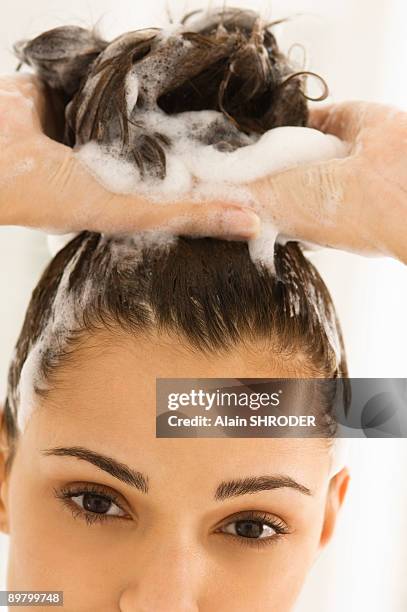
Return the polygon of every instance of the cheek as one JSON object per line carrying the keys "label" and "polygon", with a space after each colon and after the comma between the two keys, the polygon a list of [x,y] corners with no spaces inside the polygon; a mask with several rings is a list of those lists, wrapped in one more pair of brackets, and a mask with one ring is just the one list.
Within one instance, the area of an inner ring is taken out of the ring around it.
{"label": "cheek", "polygon": [[[269,547],[261,548],[257,551],[236,554],[232,563],[226,564],[229,574],[221,578],[221,583],[230,585],[230,594],[235,604],[234,611],[241,612],[248,610],[258,611],[269,610],[276,612],[287,612],[292,610],[310,570],[319,552],[321,534],[323,526],[325,509],[324,497],[322,496],[306,509],[300,503],[291,521],[296,526],[291,534],[286,535]],[[225,610],[230,610],[225,603]]]}
{"label": "cheek", "polygon": [[55,519],[49,511],[49,503],[45,503],[45,495],[50,497],[52,491],[44,492],[34,484],[35,476],[31,478],[26,475],[20,479],[18,467],[12,471],[9,490],[9,505],[10,545],[8,583],[9,588],[20,588],[26,590],[37,590],[39,585],[43,588],[56,588],[54,579],[58,579],[58,575],[63,575],[69,567],[68,559],[62,554],[64,538],[64,533],[56,529]]}
{"label": "cheek", "polygon": [[[274,545],[271,545],[269,551],[261,549],[256,552],[246,553],[246,557],[241,564],[231,564],[228,568],[228,575],[220,583],[229,585],[228,600],[234,602],[233,610],[237,612],[249,610],[255,611],[272,610],[276,612],[287,612],[292,609],[296,601],[315,558],[319,542],[319,532],[315,531],[303,536],[291,534],[286,541],[282,540]],[[225,602],[223,610],[229,610]],[[212,604],[216,601],[214,597]]]}
{"label": "cheek", "polygon": [[116,560],[120,566],[120,558],[112,559],[109,553],[114,539],[101,529],[93,529],[79,523],[53,499],[53,493],[49,491],[40,492],[40,488],[29,484],[22,486],[17,482],[13,482],[10,487],[10,541],[7,586],[10,590],[56,590],[64,592],[64,609],[68,612],[90,612],[96,610],[116,610],[120,591],[120,575],[114,571]]}

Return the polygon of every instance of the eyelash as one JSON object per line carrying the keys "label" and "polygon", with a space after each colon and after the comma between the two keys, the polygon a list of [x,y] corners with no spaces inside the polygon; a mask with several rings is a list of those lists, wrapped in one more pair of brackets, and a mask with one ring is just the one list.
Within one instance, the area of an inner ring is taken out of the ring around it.
{"label": "eyelash", "polygon": [[[215,532],[215,533],[230,537],[236,542],[243,546],[255,547],[260,548],[274,544],[283,536],[290,533],[290,530],[286,523],[281,519],[266,512],[252,511],[247,511],[228,517]],[[262,524],[272,528],[276,533],[273,535],[263,538],[252,538],[230,534],[219,531],[222,528],[240,521],[254,522]]]}
{"label": "eyelash", "polygon": [[[123,507],[118,496],[113,491],[102,486],[88,483],[83,483],[72,486],[66,486],[54,490],[55,497],[61,500],[64,505],[70,510],[74,518],[79,518],[83,520],[90,526],[98,522],[103,523],[118,519],[125,520],[131,520],[129,513]],[[73,498],[88,494],[97,496],[105,499],[118,507],[127,516],[113,516],[100,513],[94,513],[81,508],[78,504],[73,501]]]}
{"label": "eyelash", "polygon": [[[64,505],[69,509],[75,519],[78,518],[86,522],[88,526],[98,523],[101,524],[119,519],[124,520],[131,520],[132,518],[126,510],[124,509],[119,497],[112,490],[99,485],[87,483],[80,483],[74,485],[66,486],[54,490],[55,497],[61,500]],[[221,525],[217,527],[214,533],[225,536],[242,546],[256,547],[259,548],[273,544],[283,536],[290,533],[288,526],[282,519],[264,512],[254,511],[246,511],[229,517],[223,521]],[[105,499],[118,507],[126,516],[109,515],[87,511],[74,502],[73,498],[82,496],[87,494],[94,495]],[[272,528],[276,534],[263,538],[251,538],[223,532],[219,530],[240,521],[245,521],[259,523]]]}

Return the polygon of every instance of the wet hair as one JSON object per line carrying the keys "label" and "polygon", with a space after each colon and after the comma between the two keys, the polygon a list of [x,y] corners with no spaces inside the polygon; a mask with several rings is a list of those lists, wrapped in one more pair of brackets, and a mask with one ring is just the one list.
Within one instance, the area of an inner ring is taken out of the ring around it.
{"label": "wet hair", "polygon": [[[58,368],[75,353],[75,348],[83,338],[102,328],[136,334],[152,331],[174,333],[197,351],[226,351],[243,341],[269,339],[274,355],[293,360],[303,354],[310,375],[335,379],[348,376],[341,332],[328,290],[297,242],[275,245],[275,272],[251,261],[247,243],[213,239],[180,237],[163,247],[143,241],[141,237],[116,237],[85,231],[76,237],[51,260],[33,293],[10,367],[5,412],[6,430],[11,441],[17,438],[21,375],[25,362],[36,352],[36,393],[44,394]],[[65,111],[65,143],[73,146],[91,141],[107,144],[120,138],[123,157],[132,161],[146,176],[165,177],[167,152],[171,150],[171,139],[148,129],[142,114],[157,109],[167,114],[206,110],[218,111],[216,120],[195,136],[205,143],[232,150],[243,145],[248,134],[264,132],[279,125],[306,126],[308,114],[302,73],[295,73],[278,48],[274,35],[252,10],[224,9],[195,18],[186,17],[181,28],[169,36],[157,28],[130,32],[108,43],[93,32],[76,27],[59,27],[15,46],[20,62],[30,65],[58,97]],[[126,105],[126,79],[132,70],[139,76],[139,96],[130,114]]]}

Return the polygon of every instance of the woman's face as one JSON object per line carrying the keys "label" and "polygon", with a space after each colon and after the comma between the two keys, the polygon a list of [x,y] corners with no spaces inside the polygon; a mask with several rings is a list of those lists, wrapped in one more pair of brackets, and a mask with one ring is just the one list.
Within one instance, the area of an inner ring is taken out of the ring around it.
{"label": "woman's face", "polygon": [[204,357],[169,339],[108,338],[99,335],[79,350],[71,364],[63,367],[51,393],[37,405],[19,441],[10,474],[3,482],[1,516],[5,531],[10,533],[9,590],[63,590],[65,610],[72,612],[116,611],[199,612],[287,612],[292,608],[309,569],[323,544],[329,539],[348,479],[346,469],[330,480],[330,456],[325,441],[317,439],[156,439],[155,434],[155,377],[306,377],[300,361],[274,365],[260,347],[242,347],[227,355]]}

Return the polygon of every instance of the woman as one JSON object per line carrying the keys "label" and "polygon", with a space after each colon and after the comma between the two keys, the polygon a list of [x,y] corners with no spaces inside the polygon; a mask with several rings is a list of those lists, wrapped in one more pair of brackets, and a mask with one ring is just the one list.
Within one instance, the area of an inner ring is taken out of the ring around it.
{"label": "woman", "polygon": [[[246,242],[183,238],[160,244],[135,236],[103,235],[86,231],[79,234],[53,258],[34,292],[12,362],[2,424],[1,525],[10,536],[9,590],[63,590],[65,610],[262,611],[286,612],[292,609],[311,564],[331,536],[348,484],[347,468],[335,466],[331,439],[156,439],[155,434],[155,378],[340,378],[348,374],[341,335],[328,290],[296,242],[275,246],[275,271],[252,262]],[[178,43],[188,41],[185,55],[170,54],[173,43],[158,32],[126,37],[109,45],[77,31],[69,32],[74,51],[55,64],[55,32],[45,34],[41,41],[18,48],[23,59],[35,65],[67,110],[66,142],[72,146],[94,140],[105,143],[121,134],[124,160],[132,159],[144,179],[165,179],[171,140],[138,122],[140,107],[129,117],[121,107],[124,82],[132,66],[160,55],[173,58],[173,76],[190,69],[194,74],[174,81],[161,97],[161,110],[167,114],[220,109],[230,129],[204,132],[214,146],[240,148],[247,133],[265,131],[277,125],[304,125],[308,117],[299,75],[287,80],[288,68],[269,30],[258,30],[257,17],[250,12],[232,12],[220,24],[218,15],[178,36]],[[332,414],[321,402],[321,411],[330,433]],[[206,48],[204,70],[195,70]],[[228,74],[230,56],[235,60],[233,74]],[[139,132],[133,141],[132,120]],[[265,104],[273,88],[272,105]]]}

